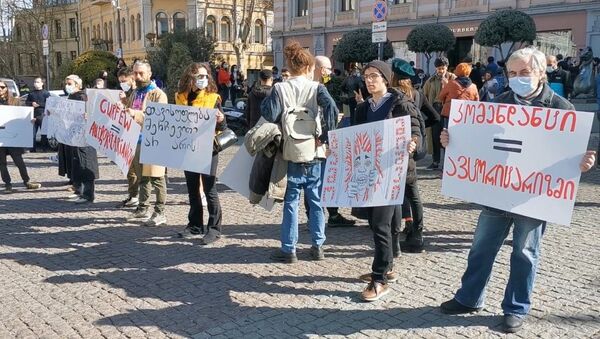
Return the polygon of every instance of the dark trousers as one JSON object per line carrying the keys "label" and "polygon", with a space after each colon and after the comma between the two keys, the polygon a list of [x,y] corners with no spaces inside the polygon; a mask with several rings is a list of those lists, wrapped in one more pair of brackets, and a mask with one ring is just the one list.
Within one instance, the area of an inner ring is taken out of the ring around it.
{"label": "dark trousers", "polygon": [[4,183],[8,185],[11,184],[11,178],[8,170],[7,161],[7,156],[10,155],[15,165],[18,169],[21,177],[24,183],[28,183],[30,180],[22,155],[24,149],[16,147],[0,147],[0,171],[1,177]]}
{"label": "dark trousers", "polygon": [[440,162],[441,152],[441,144],[440,139],[441,133],[443,129],[443,122],[441,121],[431,126],[432,134],[432,141],[433,155],[432,153],[433,161],[434,163],[438,163]]}
{"label": "dark trousers", "polygon": [[74,182],[74,184],[73,184],[76,188],[76,192],[74,193],[78,194],[88,201],[94,201],[95,197],[95,181],[93,180],[87,180],[89,181],[78,182]]}
{"label": "dark trousers", "polygon": [[372,277],[373,281],[386,283],[386,279],[385,275],[392,269],[393,265],[392,234],[392,220],[397,207],[398,206],[379,206],[369,208],[369,224],[373,234],[375,251],[372,266]]}
{"label": "dark trousers", "polygon": [[203,228],[204,223],[203,218],[203,207],[200,192],[200,180],[202,180],[203,190],[205,194],[207,202],[207,208],[209,215],[207,225],[209,229],[214,229],[221,232],[222,215],[222,211],[218,195],[216,183],[216,169],[218,165],[218,156],[214,155],[212,160],[211,171],[211,175],[195,173],[195,172],[184,171],[187,186],[190,205],[190,210],[188,214],[188,225],[192,227]]}
{"label": "dark trousers", "polygon": [[218,88],[219,95],[221,96],[222,104],[224,107],[226,102],[229,98],[230,90],[230,88],[225,85],[219,85]]}
{"label": "dark trousers", "polygon": [[[600,167],[600,139],[599,141],[598,148],[596,158],[597,156],[597,163]],[[596,117],[600,125],[600,108],[599,106],[599,111],[597,112],[596,113]],[[600,88],[596,90],[599,91],[600,91]],[[600,107],[600,102],[599,105]]]}
{"label": "dark trousers", "polygon": [[413,229],[410,231],[418,230],[422,230],[424,225],[423,222],[423,207],[416,179],[413,183],[406,183],[405,190],[404,200],[402,206],[402,218],[408,218],[412,217],[413,221],[412,225]]}

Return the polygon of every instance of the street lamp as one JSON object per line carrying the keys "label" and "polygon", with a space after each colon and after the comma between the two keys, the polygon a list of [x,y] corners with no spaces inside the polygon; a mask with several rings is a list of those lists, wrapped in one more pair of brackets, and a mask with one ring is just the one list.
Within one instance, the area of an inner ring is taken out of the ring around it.
{"label": "street lamp", "polygon": [[119,49],[117,55],[120,58],[124,57],[123,56],[122,40],[121,25],[121,19],[120,12],[121,8],[120,7],[119,0],[112,0],[111,2],[113,7],[116,8],[117,12],[117,29],[118,39]]}

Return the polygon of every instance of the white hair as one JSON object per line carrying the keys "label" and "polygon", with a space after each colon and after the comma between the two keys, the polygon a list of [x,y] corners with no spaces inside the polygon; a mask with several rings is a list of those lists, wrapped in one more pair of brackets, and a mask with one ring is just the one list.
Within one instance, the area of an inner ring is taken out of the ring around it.
{"label": "white hair", "polygon": [[537,70],[540,74],[542,79],[546,79],[546,57],[544,53],[540,51],[533,47],[525,47],[514,52],[510,55],[506,63],[507,67],[512,62],[516,60],[522,60],[529,63],[532,69],[533,70]]}
{"label": "white hair", "polygon": [[329,58],[325,56],[320,55],[315,57],[315,63],[317,67],[321,67],[326,64],[330,65],[327,67],[331,67],[331,62]]}
{"label": "white hair", "polygon": [[73,74],[66,76],[65,80],[70,80],[74,81],[79,88],[81,89],[82,87],[82,79],[77,75]]}

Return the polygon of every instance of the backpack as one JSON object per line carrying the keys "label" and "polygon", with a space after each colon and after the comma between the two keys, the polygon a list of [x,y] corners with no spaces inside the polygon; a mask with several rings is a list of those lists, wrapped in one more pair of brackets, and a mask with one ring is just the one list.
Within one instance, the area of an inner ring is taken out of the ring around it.
{"label": "backpack", "polygon": [[314,160],[317,154],[317,138],[321,133],[321,119],[318,108],[317,99],[317,91],[318,83],[313,81],[312,82],[295,84],[300,81],[278,82],[277,87],[280,92],[280,96],[283,100],[283,110],[281,118],[283,153],[283,160],[290,161],[296,163],[302,163]]}

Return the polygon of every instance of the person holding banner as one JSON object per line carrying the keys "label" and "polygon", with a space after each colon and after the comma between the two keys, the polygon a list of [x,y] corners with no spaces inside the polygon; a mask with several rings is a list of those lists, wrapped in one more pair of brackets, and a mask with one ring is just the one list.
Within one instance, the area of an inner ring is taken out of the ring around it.
{"label": "person holding banner", "polygon": [[[189,171],[184,171],[187,186],[190,205],[190,210],[188,214],[188,226],[178,235],[183,238],[201,237],[205,230],[204,228],[203,209],[200,188],[204,191],[207,203],[207,209],[209,214],[206,233],[202,239],[202,243],[206,245],[214,242],[221,238],[222,210],[219,199],[216,184],[217,180],[216,173],[218,165],[218,153],[213,153],[210,174],[202,174]],[[176,104],[190,106],[206,108],[218,108],[216,119],[216,131],[222,131],[227,127],[224,115],[221,111],[221,98],[219,94],[208,65],[199,63],[191,63],[184,71],[179,83],[178,91],[176,95]]]}
{"label": "person holding banner", "polygon": [[[353,126],[407,115],[411,117],[411,133],[412,139],[407,148],[409,154],[415,152],[417,143],[421,137],[417,107],[406,95],[392,88],[392,69],[388,64],[382,61],[371,61],[364,69],[364,75],[367,89],[371,96],[365,101],[359,92],[355,92],[358,105],[352,120]],[[375,301],[389,293],[388,281],[395,281],[398,277],[393,272],[392,219],[399,209],[396,205],[367,207],[369,225],[373,233],[375,251],[369,283],[360,296],[365,301]],[[408,163],[407,183],[412,178],[416,177],[416,162],[411,158]]]}
{"label": "person holding banner", "polygon": [[[5,186],[5,193],[12,193],[13,191],[10,174],[8,171],[7,156],[10,155],[14,163],[17,167],[24,183],[27,189],[39,189],[42,185],[35,182],[31,182],[27,170],[25,163],[22,156],[24,152],[24,148],[20,147],[0,147],[0,174]],[[13,96],[5,82],[0,81],[0,105],[19,106],[19,99]]]}
{"label": "person holding banner", "polygon": [[[512,251],[510,261],[510,272],[502,304],[504,314],[503,323],[503,330],[511,334],[522,329],[523,322],[531,307],[531,298],[540,256],[541,241],[546,228],[546,221],[536,219],[489,207],[484,206],[478,220],[468,258],[467,268],[461,279],[462,285],[453,298],[441,304],[441,312],[448,314],[461,314],[478,312],[483,309],[486,289],[496,257],[512,227]],[[541,51],[528,47],[514,52],[507,61],[510,90],[496,97],[494,103],[513,104],[571,110],[575,109],[573,105],[563,97],[556,95],[546,81],[546,57]],[[584,172],[592,168],[595,160],[595,151],[587,151],[579,165],[579,169]],[[441,142],[444,148],[452,145],[449,132],[445,129],[441,134]]]}
{"label": "person holding banner", "polygon": [[[158,226],[166,223],[167,219],[164,213],[167,193],[165,174],[165,167],[148,164],[142,164],[142,175],[140,183],[139,200],[138,208],[129,216],[128,220],[142,220],[144,226]],[[131,95],[127,104],[126,112],[132,116],[138,124],[143,126],[146,102],[168,103],[167,95],[151,81],[151,77],[152,73],[150,64],[146,61],[135,61],[133,68],[133,77],[137,87]],[[149,197],[153,188],[156,192],[156,200],[153,213],[149,216]],[[138,142],[136,154],[138,154],[141,147],[142,137],[141,133]]]}

